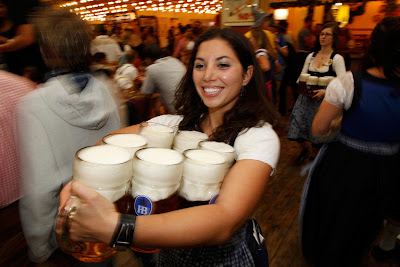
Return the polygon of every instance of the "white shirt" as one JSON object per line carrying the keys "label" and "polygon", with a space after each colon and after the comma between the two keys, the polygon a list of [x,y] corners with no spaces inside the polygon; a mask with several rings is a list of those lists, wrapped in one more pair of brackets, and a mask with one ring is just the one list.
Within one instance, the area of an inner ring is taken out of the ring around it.
{"label": "white shirt", "polygon": [[98,52],[102,52],[106,54],[106,57],[108,61],[119,61],[122,55],[122,51],[120,46],[117,41],[116,41],[109,36],[107,35],[100,35],[91,41],[91,54],[93,55]]}
{"label": "white shirt", "polygon": [[160,95],[161,101],[164,106],[169,114],[175,111],[174,107],[173,102],[175,98],[175,93],[178,85],[184,75],[186,71],[185,65],[178,59],[174,57],[165,57],[155,61],[155,63],[151,65],[146,68],[145,80],[140,91],[144,94],[151,94],[157,91]]}
{"label": "white shirt", "polygon": [[136,67],[129,63],[127,63],[118,68],[114,76],[114,80],[116,84],[117,88],[124,89],[128,89],[132,87],[133,85],[133,80],[138,76],[138,72]]}
{"label": "white shirt", "polygon": [[[244,130],[239,133],[234,143],[235,155],[236,161],[247,159],[257,160],[266,163],[274,170],[276,167],[278,162],[280,151],[280,143],[279,138],[269,123],[265,123],[262,127],[253,127],[247,130]],[[154,122],[172,127],[174,126],[178,126],[182,119],[182,116],[176,115],[163,115],[154,118],[149,121]]]}

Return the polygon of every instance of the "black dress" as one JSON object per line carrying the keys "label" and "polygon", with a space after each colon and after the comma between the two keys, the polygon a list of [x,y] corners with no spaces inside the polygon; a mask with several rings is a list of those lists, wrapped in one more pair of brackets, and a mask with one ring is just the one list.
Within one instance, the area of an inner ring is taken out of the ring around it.
{"label": "black dress", "polygon": [[367,249],[376,238],[377,234],[381,227],[385,216],[400,222],[400,195],[398,191],[400,187],[400,157],[398,152],[400,140],[400,86],[365,73],[361,75],[355,75],[355,91],[351,108],[344,112],[341,131],[335,140],[323,146],[314,162],[303,190],[299,220],[299,231],[303,254],[308,261],[318,266],[357,266]]}

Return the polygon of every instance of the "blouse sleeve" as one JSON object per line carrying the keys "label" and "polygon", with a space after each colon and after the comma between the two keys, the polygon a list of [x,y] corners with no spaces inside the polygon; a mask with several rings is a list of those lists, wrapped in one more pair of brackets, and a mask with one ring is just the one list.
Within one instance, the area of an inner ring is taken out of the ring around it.
{"label": "blouse sleeve", "polygon": [[[305,61],[302,69],[301,74],[306,73],[308,73],[309,67],[310,66],[313,53],[310,53],[307,57]],[[297,80],[297,84],[299,82],[298,78]]]}
{"label": "blouse sleeve", "polygon": [[266,123],[261,127],[253,127],[247,130],[243,133],[239,134],[235,141],[234,148],[235,148],[236,158],[237,161],[244,159],[248,159],[257,160],[265,163],[269,165],[274,170],[276,167],[278,162],[280,151],[280,142],[279,138],[275,132],[270,124]]}
{"label": "blouse sleeve", "polygon": [[267,50],[264,49],[260,49],[256,51],[255,57],[257,58],[261,56],[266,56],[268,60],[268,58],[269,58]]}
{"label": "blouse sleeve", "polygon": [[333,105],[344,108],[347,111],[350,107],[353,99],[354,91],[354,81],[352,72],[348,71],[334,79],[330,82],[326,90],[324,100],[328,102]]}
{"label": "blouse sleeve", "polygon": [[333,59],[333,69],[335,72],[337,77],[340,76],[346,72],[346,69],[344,59],[341,55],[337,54],[336,54]]}

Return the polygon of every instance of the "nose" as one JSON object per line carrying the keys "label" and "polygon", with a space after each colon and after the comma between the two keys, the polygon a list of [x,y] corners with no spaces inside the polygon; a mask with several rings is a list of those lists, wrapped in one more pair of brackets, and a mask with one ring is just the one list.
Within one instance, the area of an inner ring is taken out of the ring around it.
{"label": "nose", "polygon": [[205,69],[203,79],[205,81],[210,81],[215,79],[215,71],[213,67],[212,66],[209,66],[205,67]]}

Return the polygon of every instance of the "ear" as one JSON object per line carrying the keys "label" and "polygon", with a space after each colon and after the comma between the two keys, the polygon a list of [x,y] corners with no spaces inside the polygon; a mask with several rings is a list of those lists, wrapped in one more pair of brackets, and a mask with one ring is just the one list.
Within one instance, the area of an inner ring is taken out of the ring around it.
{"label": "ear", "polygon": [[242,86],[246,86],[249,82],[251,79],[253,75],[253,69],[254,71],[253,65],[249,65],[251,66],[248,66],[247,70],[244,74],[244,78],[243,81]]}

